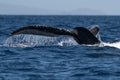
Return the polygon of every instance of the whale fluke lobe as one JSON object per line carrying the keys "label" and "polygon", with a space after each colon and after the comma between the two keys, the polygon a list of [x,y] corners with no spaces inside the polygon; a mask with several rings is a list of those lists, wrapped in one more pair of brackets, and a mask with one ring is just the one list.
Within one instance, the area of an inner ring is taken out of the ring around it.
{"label": "whale fluke lobe", "polygon": [[95,25],[93,26],[89,28],[88,28],[91,33],[95,36],[98,34],[99,30],[99,26],[97,25]]}
{"label": "whale fluke lobe", "polygon": [[12,36],[20,34],[24,34],[39,35],[48,36],[52,37],[65,36],[71,36],[75,39],[77,43],[82,44],[99,44],[100,42],[96,37],[97,33],[99,32],[99,28],[97,27],[93,27],[88,29],[83,27],[76,27],[70,30],[65,29],[61,28],[46,26],[26,26],[28,27],[24,27],[17,30],[11,33],[11,37]]}
{"label": "whale fluke lobe", "polygon": [[71,32],[68,30],[67,30],[60,28],[53,27],[45,26],[26,26],[28,27],[24,27],[17,30],[11,33],[11,36],[21,34],[28,34],[37,35],[41,35],[46,36],[55,37],[63,35],[71,35]]}
{"label": "whale fluke lobe", "polygon": [[[92,32],[87,29],[83,27],[77,27],[75,28],[74,29],[76,34],[74,38],[79,44],[99,44],[101,42],[93,35],[95,34],[91,33]],[[94,29],[94,28],[93,27],[93,29]]]}

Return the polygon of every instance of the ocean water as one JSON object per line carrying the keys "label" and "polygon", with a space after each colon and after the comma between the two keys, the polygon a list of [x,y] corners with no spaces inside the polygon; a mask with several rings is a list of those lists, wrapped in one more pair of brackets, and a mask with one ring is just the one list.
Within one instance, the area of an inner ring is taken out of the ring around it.
{"label": "ocean water", "polygon": [[[39,16],[11,15],[13,16],[7,15],[1,15],[0,18],[0,80],[120,80],[120,16]],[[104,45],[100,46],[84,45],[79,45],[75,42],[73,38],[69,37],[61,37],[57,38],[57,37],[54,38],[41,36],[25,35],[20,35],[11,37],[9,36],[11,32],[15,31],[15,30],[28,25],[45,25],[52,26],[69,29],[76,27],[82,26],[87,28],[93,25],[98,25],[100,29],[100,33],[101,41],[102,41]]]}

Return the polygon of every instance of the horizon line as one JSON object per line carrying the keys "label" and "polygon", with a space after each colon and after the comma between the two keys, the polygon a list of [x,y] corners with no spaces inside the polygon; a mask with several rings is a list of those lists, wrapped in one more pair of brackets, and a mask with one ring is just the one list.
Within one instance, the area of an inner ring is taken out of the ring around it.
{"label": "horizon line", "polygon": [[13,16],[15,15],[18,16],[16,15],[21,16],[120,16],[120,15],[110,14],[95,14],[97,15],[93,14],[89,14],[91,15],[87,14],[0,14],[1,17],[3,15],[8,16],[6,15],[10,16],[8,15],[12,16],[13,15]]}

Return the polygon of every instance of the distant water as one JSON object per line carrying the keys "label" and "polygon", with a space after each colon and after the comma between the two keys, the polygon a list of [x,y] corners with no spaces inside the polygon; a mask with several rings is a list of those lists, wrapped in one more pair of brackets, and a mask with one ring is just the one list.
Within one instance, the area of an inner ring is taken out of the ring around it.
{"label": "distant water", "polygon": [[[120,80],[120,28],[120,16],[19,16],[15,15],[11,16],[1,15],[0,18],[0,80]],[[9,38],[9,34],[13,31],[22,27],[26,26],[29,25],[46,25],[64,28],[68,29],[81,26],[85,27],[89,27],[93,25],[99,25],[100,27],[100,34],[103,45],[97,46],[78,45],[74,40],[72,37],[58,37],[60,38],[54,37],[55,38],[41,36],[25,35],[21,35],[10,37]]]}

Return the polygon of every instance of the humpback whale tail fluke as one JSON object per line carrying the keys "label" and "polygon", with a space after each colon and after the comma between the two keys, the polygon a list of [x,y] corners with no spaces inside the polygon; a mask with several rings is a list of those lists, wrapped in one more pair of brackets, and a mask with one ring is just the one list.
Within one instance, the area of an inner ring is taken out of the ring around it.
{"label": "humpback whale tail fluke", "polygon": [[46,36],[55,37],[63,35],[71,35],[71,32],[68,30],[60,28],[53,27],[45,26],[26,26],[28,27],[24,27],[17,30],[11,33],[10,36],[21,34],[28,34],[37,35],[41,35]]}
{"label": "humpback whale tail fluke", "polygon": [[97,25],[95,25],[93,26],[89,28],[88,28],[91,33],[95,36],[97,36],[97,35],[99,32],[99,26]]}
{"label": "humpback whale tail fluke", "polygon": [[11,37],[12,36],[20,34],[25,34],[40,35],[53,37],[64,36],[72,36],[76,41],[77,42],[80,44],[99,44],[100,42],[96,37],[97,33],[98,35],[99,29],[99,28],[95,26],[88,29],[87,29],[83,27],[76,27],[70,30],[65,29],[61,28],[46,26],[26,26],[28,27],[24,27],[17,30],[11,33]]}

